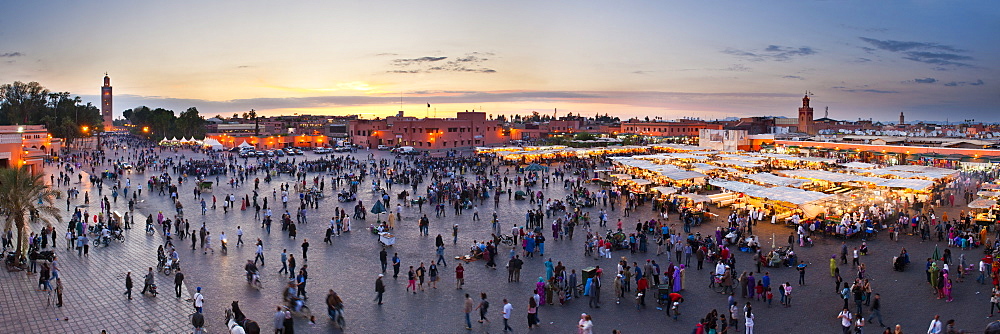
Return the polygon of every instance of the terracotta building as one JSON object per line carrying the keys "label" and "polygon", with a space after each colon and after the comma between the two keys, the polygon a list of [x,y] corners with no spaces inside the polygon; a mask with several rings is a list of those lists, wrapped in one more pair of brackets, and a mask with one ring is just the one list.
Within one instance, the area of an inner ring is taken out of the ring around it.
{"label": "terracotta building", "polygon": [[397,116],[393,116],[382,119],[367,120],[361,119],[349,121],[347,128],[351,142],[360,146],[374,148],[380,145],[391,146],[411,146],[417,149],[445,149],[464,148],[497,144],[503,143],[511,139],[515,135],[513,131],[504,131],[501,122],[497,120],[487,120],[485,112],[458,112],[455,118],[427,118],[405,117],[401,113]]}
{"label": "terracotta building", "polygon": [[798,110],[798,132],[800,132],[812,135],[816,134],[816,130],[814,124],[814,110],[809,104],[810,100],[807,94],[802,100],[803,104]]}
{"label": "terracotta building", "polygon": [[104,79],[104,83],[101,89],[101,113],[103,120],[103,131],[113,131],[113,115],[112,92],[112,87],[110,84],[110,79],[107,73]]}
{"label": "terracotta building", "polygon": [[625,133],[645,135],[650,136],[673,137],[698,137],[700,129],[712,129],[719,130],[723,129],[723,124],[710,123],[698,120],[681,120],[670,122],[648,122],[632,119],[621,123],[620,133]]}

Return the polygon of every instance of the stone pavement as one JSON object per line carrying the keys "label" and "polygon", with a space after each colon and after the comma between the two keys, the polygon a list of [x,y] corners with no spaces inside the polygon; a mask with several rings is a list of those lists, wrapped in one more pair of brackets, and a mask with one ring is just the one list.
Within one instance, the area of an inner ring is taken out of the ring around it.
{"label": "stone pavement", "polygon": [[[160,294],[154,298],[140,295],[146,268],[156,264],[155,247],[163,242],[160,236],[146,236],[141,229],[128,231],[125,243],[113,242],[107,247],[91,247],[88,255],[78,256],[76,251],[66,251],[64,238],[57,242],[56,255],[64,290],[64,307],[56,307],[56,294],[34,290],[38,288],[38,275],[27,275],[23,272],[10,272],[0,275],[0,289],[2,304],[10,307],[0,308],[0,321],[3,325],[3,332],[38,333],[99,332],[106,329],[110,333],[176,333],[190,330],[188,315],[193,312],[187,291],[178,300],[173,293],[173,276],[168,277],[159,272],[155,280]],[[127,271],[132,271],[134,287],[132,301],[123,296],[125,276]]]}
{"label": "stone pavement", "polygon": [[[353,213],[353,203],[338,203],[329,188],[318,210],[309,210],[309,223],[299,225],[299,240],[289,239],[276,222],[270,234],[261,229],[251,210],[222,212],[221,201],[223,194],[252,195],[252,176],[246,186],[232,188],[221,179],[212,192],[220,201],[219,208],[202,216],[196,200],[191,197],[193,183],[185,182],[179,190],[192,229],[204,222],[214,237],[215,253],[192,252],[190,239],[176,242],[187,278],[187,294],[197,285],[206,289],[206,317],[211,333],[223,328],[222,314],[232,301],[239,301],[247,317],[258,321],[265,332],[271,331],[271,316],[279,303],[286,276],[277,274],[281,249],[286,249],[302,263],[300,244],[305,237],[310,240],[308,303],[318,320],[315,325],[297,318],[295,330],[309,332],[338,332],[325,315],[324,297],[328,289],[335,289],[345,301],[348,332],[398,333],[403,332],[452,333],[463,332],[462,297],[468,291],[478,303],[478,292],[489,294],[491,324],[473,324],[474,332],[499,332],[501,328],[501,299],[509,298],[514,306],[513,328],[520,332],[526,328],[525,309],[536,277],[545,275],[542,263],[548,256],[574,270],[599,264],[610,275],[618,258],[626,255],[630,262],[653,258],[664,267],[671,261],[669,255],[614,253],[613,258],[596,260],[583,257],[583,233],[578,230],[575,240],[547,240],[545,257],[527,258],[520,283],[507,283],[502,261],[498,270],[487,269],[482,262],[467,263],[465,290],[454,289],[454,256],[464,255],[472,241],[490,237],[489,217],[494,210],[491,198],[478,208],[484,221],[473,222],[469,211],[457,217],[449,209],[446,217],[436,218],[430,206],[424,206],[431,221],[429,238],[417,235],[416,220],[420,214],[416,207],[405,208],[395,231],[397,243],[387,251],[400,253],[403,277],[408,266],[435,260],[434,235],[446,236],[448,267],[440,266],[442,279],[438,287],[415,294],[404,292],[405,279],[392,280],[391,267],[386,278],[385,306],[374,305],[373,283],[379,271],[377,238],[364,228],[375,221],[371,214],[366,221],[354,221],[354,231],[334,238],[331,246],[322,242],[325,227],[336,206]],[[31,332],[82,330],[91,333],[107,327],[114,332],[180,332],[187,328],[190,302],[171,296],[172,286],[162,274],[157,276],[161,296],[124,300],[122,274],[131,269],[139,290],[144,269],[155,263],[155,246],[162,242],[159,236],[147,237],[140,228],[127,232],[126,244],[91,250],[89,258],[79,259],[60,251],[67,305],[62,309],[44,308],[44,293],[33,291],[34,279],[12,274],[0,278],[3,305],[27,303],[28,307],[4,309],[0,321]],[[936,300],[924,282],[922,259],[933,252],[934,245],[906,235],[899,243],[880,238],[868,242],[871,254],[864,258],[875,291],[883,297],[883,315],[887,324],[901,323],[906,331],[923,330],[935,313],[958,320],[959,328],[978,329],[985,324],[989,287],[975,283],[973,277],[955,285],[955,303]],[[563,306],[542,306],[539,313],[543,326],[535,332],[556,333],[573,332],[580,312],[594,315],[595,332],[604,333],[616,328],[628,333],[646,331],[689,332],[696,320],[712,309],[726,310],[726,298],[707,289],[708,271],[687,270],[683,313],[678,322],[667,318],[647,296],[648,309],[637,311],[630,297],[615,305],[609,279],[605,279],[601,309],[588,309],[586,299],[574,300]],[[823,333],[837,331],[841,300],[834,294],[827,261],[831,254],[839,254],[840,241],[819,237],[815,247],[796,249],[800,258],[812,263],[807,272],[807,285],[794,289],[794,307],[755,305],[757,333],[810,330]],[[260,237],[265,245],[266,266],[262,266],[264,288],[259,290],[246,285],[242,265],[254,256],[253,242]],[[497,212],[505,232],[514,224],[523,225],[525,212],[535,205],[503,198]],[[143,191],[136,213],[144,216],[162,210],[167,217],[174,212],[167,197]],[[772,232],[780,245],[791,229],[764,223],[755,229],[764,244],[769,246]],[[914,260],[906,272],[892,272],[889,260],[905,246]],[[797,282],[797,273],[792,268],[769,268],[774,286],[786,281]],[[647,205],[623,220],[626,227],[653,216]],[[271,188],[294,179],[284,174],[268,184],[261,181],[261,196],[271,197]],[[360,184],[358,198],[370,207],[373,197],[369,178]],[[225,231],[231,244],[228,255],[219,252],[218,232]],[[558,183],[545,190],[548,198],[563,198],[567,193]],[[737,270],[751,270],[750,254],[738,253]],[[460,224],[459,244],[450,246],[451,225]],[[243,226],[245,247],[235,247],[237,226]],[[722,222],[716,221],[693,229],[707,234]],[[155,173],[126,175],[136,185]],[[981,250],[965,251],[970,264],[982,254]],[[279,201],[270,200],[276,218],[281,214]],[[126,203],[119,199],[114,208],[124,213]],[[609,213],[611,223],[620,218],[621,210]],[[850,277],[854,271],[842,265],[843,277]],[[373,152],[377,158],[390,157],[386,152]],[[858,246],[861,240],[849,240],[848,246]],[[298,201],[292,196],[289,207],[297,207]],[[361,151],[353,155],[362,159],[368,152]],[[948,208],[952,217],[960,208]],[[425,192],[425,183],[418,188],[421,195]],[[403,190],[397,185],[391,195]],[[395,195],[389,205],[395,208]],[[69,322],[54,320],[69,317]],[[311,152],[305,158],[316,159]]]}

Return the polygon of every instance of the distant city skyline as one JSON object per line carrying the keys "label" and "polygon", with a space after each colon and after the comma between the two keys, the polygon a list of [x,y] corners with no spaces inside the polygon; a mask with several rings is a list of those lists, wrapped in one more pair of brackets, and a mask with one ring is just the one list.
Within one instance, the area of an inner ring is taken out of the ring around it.
{"label": "distant city skyline", "polygon": [[908,120],[1000,122],[1000,83],[995,82],[1000,64],[1000,8],[992,1],[943,2],[921,1],[776,2],[598,1],[554,2],[511,1],[499,2],[435,1],[382,3],[334,1],[267,2],[263,1],[165,2],[102,1],[97,3],[65,1],[7,3],[5,19],[0,21],[0,83],[37,81],[52,91],[68,91],[99,106],[103,75],[108,71],[115,92],[114,113],[118,119],[123,110],[143,105],[180,111],[195,106],[206,116],[241,114],[254,108],[261,115],[321,114],[384,117],[403,109],[410,116],[452,117],[456,111],[475,110],[494,115],[538,113],[610,114],[618,117],[717,118],[773,115],[794,118],[804,91],[811,91],[817,119],[827,106],[833,119],[895,122],[902,111]]}

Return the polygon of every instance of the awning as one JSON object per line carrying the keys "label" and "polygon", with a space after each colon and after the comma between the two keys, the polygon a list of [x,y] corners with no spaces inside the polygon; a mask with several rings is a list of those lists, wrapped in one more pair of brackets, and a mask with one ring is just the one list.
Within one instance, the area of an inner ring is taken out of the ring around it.
{"label": "awning", "polygon": [[858,162],[851,162],[842,164],[845,167],[850,168],[865,169],[869,169],[877,167],[877,165],[872,164],[868,163]]}
{"label": "awning", "polygon": [[934,184],[934,181],[930,180],[918,179],[885,179],[875,183],[877,186],[893,188],[903,188],[921,191],[931,188]]}
{"label": "awning", "polygon": [[667,195],[672,194],[677,192],[677,189],[673,187],[669,187],[661,186],[659,187],[654,187],[653,190],[658,192],[662,195]]}
{"label": "awning", "polygon": [[798,187],[804,184],[809,182],[809,180],[784,177],[779,176],[769,173],[757,173],[743,176],[748,179],[749,179],[763,183],[781,186],[789,186]]}
{"label": "awning", "polygon": [[709,184],[734,192],[745,193],[766,189],[765,187],[747,183],[735,181],[731,181],[719,179],[713,179],[709,181]]}
{"label": "awning", "polygon": [[997,204],[996,200],[987,199],[983,198],[979,198],[969,203],[967,207],[972,208],[980,209],[989,208]]}

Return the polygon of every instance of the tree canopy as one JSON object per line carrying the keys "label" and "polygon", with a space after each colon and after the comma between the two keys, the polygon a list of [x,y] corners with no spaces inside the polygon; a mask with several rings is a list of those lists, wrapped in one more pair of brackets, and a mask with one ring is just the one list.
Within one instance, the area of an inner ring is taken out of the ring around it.
{"label": "tree canopy", "polygon": [[[136,126],[132,128],[133,133],[154,138],[169,137],[205,138],[205,119],[199,115],[199,111],[194,107],[189,108],[177,115],[171,110],[160,108],[151,109],[145,106],[141,106],[123,111],[124,117],[132,124]],[[148,126],[149,132],[142,130]]]}
{"label": "tree canopy", "polygon": [[97,107],[89,103],[83,104],[80,96],[73,96],[68,92],[51,92],[40,84],[36,82],[25,83],[18,81],[13,83],[0,85],[0,125],[11,125],[15,124],[36,125],[40,124],[45,126],[53,136],[70,140],[88,135],[81,130],[85,126],[95,132],[103,131],[103,120]]}

